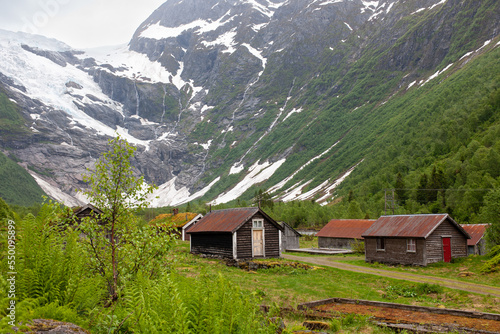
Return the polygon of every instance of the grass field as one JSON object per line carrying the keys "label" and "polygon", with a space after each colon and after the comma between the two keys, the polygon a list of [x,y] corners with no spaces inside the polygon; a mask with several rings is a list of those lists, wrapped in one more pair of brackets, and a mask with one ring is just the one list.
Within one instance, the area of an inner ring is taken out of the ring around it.
{"label": "grass field", "polygon": [[[283,267],[250,271],[228,266],[221,260],[203,258],[189,254],[189,244],[185,242],[179,242],[175,249],[175,270],[182,275],[194,277],[198,275],[220,273],[233,283],[241,287],[244,291],[259,296],[262,304],[284,308],[296,309],[298,304],[322,299],[337,297],[382,301],[425,306],[472,310],[486,312],[500,313],[500,299],[436,286],[426,286],[421,283],[415,283],[340,270],[335,268],[317,267],[309,269],[299,269],[291,267]],[[425,268],[403,267],[386,268],[393,270],[410,270],[422,274],[447,276],[463,269],[474,273],[480,260],[473,257],[460,263],[454,263],[449,266],[439,264]],[[498,281],[500,274],[496,273],[481,277],[463,278],[468,280],[494,284]],[[361,265],[366,265],[361,256],[338,256],[338,260]],[[372,328],[368,321],[354,321],[359,328],[361,322],[368,328],[366,333],[378,332],[378,329]],[[294,316],[290,316],[284,320],[296,327],[303,320]],[[278,261],[283,263],[288,262],[280,258]]]}
{"label": "grass field", "polygon": [[[445,263],[441,262],[431,264],[425,267],[417,266],[387,265],[378,263],[370,264],[365,262],[364,254],[315,255],[309,255],[305,253],[290,253],[302,256],[322,256],[332,258],[333,260],[361,266],[391,270],[402,272],[408,272],[417,274],[461,280],[465,282],[477,283],[495,286],[500,286],[500,273],[482,274],[479,269],[488,259],[484,256],[478,256],[474,255],[463,258],[453,259],[452,263]],[[300,248],[318,248],[317,237],[308,236],[300,238]]]}

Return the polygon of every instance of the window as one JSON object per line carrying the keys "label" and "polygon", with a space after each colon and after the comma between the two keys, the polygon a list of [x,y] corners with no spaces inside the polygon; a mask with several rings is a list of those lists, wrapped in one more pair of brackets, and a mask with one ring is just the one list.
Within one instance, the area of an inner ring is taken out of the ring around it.
{"label": "window", "polygon": [[376,249],[380,251],[385,251],[385,240],[382,238],[377,238],[377,242]]}
{"label": "window", "polygon": [[407,239],[407,252],[416,252],[416,240],[414,239]]}
{"label": "window", "polygon": [[261,219],[256,219],[258,220],[253,220],[252,223],[252,227],[255,228],[263,228],[263,220]]}

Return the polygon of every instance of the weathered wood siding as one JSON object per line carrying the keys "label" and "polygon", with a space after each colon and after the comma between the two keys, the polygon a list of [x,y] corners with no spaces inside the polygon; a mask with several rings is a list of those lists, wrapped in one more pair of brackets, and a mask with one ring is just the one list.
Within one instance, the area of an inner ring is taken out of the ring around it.
{"label": "weathered wood siding", "polygon": [[365,237],[365,252],[366,262],[374,262],[395,264],[414,265],[426,265],[425,260],[425,239],[416,239],[416,252],[407,252],[407,238],[385,238],[385,251],[376,250],[377,238]]}
{"label": "weathered wood siding", "polygon": [[204,254],[208,254],[220,256],[226,258],[233,258],[233,250],[232,233],[196,233],[191,235],[191,252],[197,254],[201,253]]}
{"label": "weathered wood siding", "polygon": [[285,224],[284,229],[285,229],[283,234],[282,235],[282,246],[281,250],[282,252],[288,249],[296,249],[300,248],[299,239],[300,237],[292,230],[287,226]]}
{"label": "weathered wood siding", "polygon": [[[256,214],[241,226],[236,232],[236,253],[237,259],[248,259],[252,258],[252,219],[264,219],[264,238],[265,258],[280,257],[279,229],[273,224],[260,214]],[[191,253],[198,253],[215,255],[227,258],[233,258],[233,234],[229,233],[193,233],[191,236]]]}
{"label": "weathered wood siding", "polygon": [[343,238],[320,237],[318,237],[318,238],[318,247],[321,248],[345,249],[351,249],[355,239]]}
{"label": "weathered wood siding", "polygon": [[273,258],[280,257],[281,253],[280,252],[280,246],[279,229],[274,225],[268,221],[264,219],[264,226],[265,230],[264,234],[265,250],[265,257],[269,258]]}
{"label": "weathered wood siding", "polygon": [[247,259],[252,258],[252,220],[249,220],[237,230],[237,259]]}
{"label": "weathered wood siding", "polygon": [[427,264],[436,262],[443,261],[443,244],[442,237],[451,237],[451,257],[454,258],[467,256],[467,238],[459,231],[457,227],[447,220],[445,220],[440,224],[426,240],[426,252]]}

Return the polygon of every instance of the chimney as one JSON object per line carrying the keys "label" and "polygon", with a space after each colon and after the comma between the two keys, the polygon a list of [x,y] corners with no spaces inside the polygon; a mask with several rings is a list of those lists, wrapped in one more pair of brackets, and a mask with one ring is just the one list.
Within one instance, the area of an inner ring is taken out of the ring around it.
{"label": "chimney", "polygon": [[173,210],[173,214],[174,216],[178,214],[179,210],[178,208],[174,208]]}

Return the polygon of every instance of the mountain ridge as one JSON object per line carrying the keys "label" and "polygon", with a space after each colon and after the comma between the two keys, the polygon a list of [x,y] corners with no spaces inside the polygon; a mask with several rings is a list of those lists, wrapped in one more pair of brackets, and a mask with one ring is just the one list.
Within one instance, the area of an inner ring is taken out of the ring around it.
{"label": "mountain ridge", "polygon": [[[364,118],[375,112],[382,112],[389,101],[460,69],[456,63],[460,56],[469,61],[485,50],[495,50],[498,44],[491,42],[480,52],[475,51],[488,40],[498,39],[498,5],[491,1],[381,1],[375,2],[353,1],[201,1],[192,0],[164,2],[136,31],[127,49],[116,49],[99,56],[72,50],[49,53],[27,44],[16,51],[33,55],[40,66],[65,68],[65,74],[58,79],[66,91],[63,95],[68,104],[63,110],[40,94],[38,102],[31,102],[23,92],[4,79],[2,83],[10,97],[43,112],[33,113],[24,110],[25,118],[34,121],[35,127],[52,133],[43,132],[57,156],[73,155],[69,173],[54,172],[51,178],[69,195],[75,196],[74,189],[85,186],[78,177],[104,149],[106,137],[118,132],[139,147],[135,165],[148,181],[160,185],[158,205],[177,205],[199,199],[220,203],[251,195],[256,184],[271,191],[280,200],[313,199],[325,204],[332,200],[343,181],[364,164],[371,143],[363,147],[350,139],[369,129]],[[46,150],[47,144],[35,143],[15,152],[17,158],[41,169],[60,170],[56,163],[49,163],[50,155],[41,160],[32,159],[41,150]],[[0,72],[11,79],[15,75],[4,67]],[[50,114],[52,127],[42,119]],[[347,148],[354,145],[360,148],[354,153]],[[208,11],[216,4],[220,4],[218,11]],[[3,148],[14,146],[6,141]],[[73,119],[67,120],[68,109]],[[92,132],[93,140],[85,139]]]}

